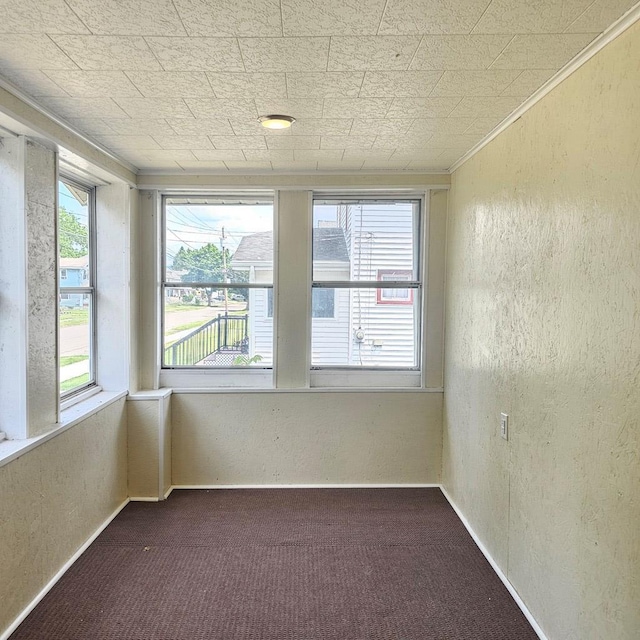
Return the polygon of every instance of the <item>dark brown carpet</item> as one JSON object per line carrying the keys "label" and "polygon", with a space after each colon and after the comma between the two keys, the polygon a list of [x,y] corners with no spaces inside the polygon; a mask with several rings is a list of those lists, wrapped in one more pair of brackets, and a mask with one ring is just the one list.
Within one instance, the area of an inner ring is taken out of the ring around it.
{"label": "dark brown carpet", "polygon": [[130,503],[67,573],[12,636],[13,640],[533,640],[537,637],[438,489],[383,489],[289,490],[249,490],[175,491],[165,503]]}

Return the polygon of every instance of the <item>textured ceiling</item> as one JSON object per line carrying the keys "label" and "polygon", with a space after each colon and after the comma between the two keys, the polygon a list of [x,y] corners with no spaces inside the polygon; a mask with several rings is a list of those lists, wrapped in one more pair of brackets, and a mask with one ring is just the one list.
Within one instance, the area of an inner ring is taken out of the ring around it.
{"label": "textured ceiling", "polygon": [[[77,128],[141,169],[179,172],[328,171],[418,171],[447,169],[586,45],[635,3],[627,0],[0,0],[0,74]],[[267,133],[257,122],[258,115],[284,112],[298,121],[286,132]]]}

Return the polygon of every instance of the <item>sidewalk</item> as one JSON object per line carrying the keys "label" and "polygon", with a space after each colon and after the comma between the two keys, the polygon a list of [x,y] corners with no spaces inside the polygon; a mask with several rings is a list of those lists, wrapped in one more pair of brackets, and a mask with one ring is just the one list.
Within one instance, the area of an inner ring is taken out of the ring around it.
{"label": "sidewalk", "polygon": [[60,383],[76,377],[89,373],[89,359],[88,359],[78,362],[60,368]]}

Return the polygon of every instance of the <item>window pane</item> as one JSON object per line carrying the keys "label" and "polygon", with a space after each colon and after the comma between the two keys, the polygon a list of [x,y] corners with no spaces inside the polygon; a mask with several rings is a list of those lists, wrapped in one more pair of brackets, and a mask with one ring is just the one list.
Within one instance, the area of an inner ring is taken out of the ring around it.
{"label": "window pane", "polygon": [[[333,318],[335,313],[335,289],[312,289],[312,317]],[[269,289],[267,293],[267,311],[268,317],[273,317],[273,289]]]}
{"label": "window pane", "polygon": [[66,393],[93,382],[91,360],[91,306],[92,296],[88,294],[67,293],[69,294],[60,294],[59,307],[60,341],[60,393]]}
{"label": "window pane", "polygon": [[378,270],[390,271],[398,270],[411,273],[410,280],[417,280],[416,266],[414,262],[415,224],[419,208],[418,201],[374,201],[362,203],[315,200],[313,214],[313,281],[378,281]]}
{"label": "window pane", "polygon": [[165,282],[204,283],[234,283],[253,282],[271,284],[273,280],[273,206],[272,202],[258,201],[226,202],[209,198],[168,198],[166,202],[165,265]]}
{"label": "window pane", "polygon": [[335,318],[335,289],[312,289],[312,318]]}
{"label": "window pane", "polygon": [[186,366],[219,367],[242,366],[270,367],[272,363],[273,341],[273,320],[268,314],[268,293],[271,289],[263,288],[252,289],[231,287],[226,288],[200,287],[165,287],[164,312],[164,339],[163,364],[167,367]]}
{"label": "window pane", "polygon": [[368,288],[346,288],[335,290],[335,318],[328,319],[317,317],[312,318],[312,366],[417,367],[417,349],[416,330],[419,311],[419,290],[413,289],[408,291],[413,295],[410,304],[378,304],[381,292],[390,290]]}
{"label": "window pane", "polygon": [[89,192],[61,180],[58,184],[59,208],[58,226],[59,246],[59,279],[60,287],[88,287],[90,282],[89,263]]}

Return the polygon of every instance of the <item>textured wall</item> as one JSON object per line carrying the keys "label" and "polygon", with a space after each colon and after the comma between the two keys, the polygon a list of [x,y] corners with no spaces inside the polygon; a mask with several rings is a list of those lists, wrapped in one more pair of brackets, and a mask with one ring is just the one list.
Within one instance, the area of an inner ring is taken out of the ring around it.
{"label": "textured wall", "polygon": [[173,461],[172,477],[174,485],[239,484],[385,483],[439,483],[441,462],[441,417],[442,395],[438,393],[322,393],[182,394],[173,392],[172,401]]}
{"label": "textured wall", "polygon": [[159,458],[161,429],[159,422],[159,399],[153,399],[146,401],[127,401],[127,425],[128,491],[131,498],[159,498],[159,485],[160,463]]}
{"label": "textured wall", "polygon": [[[637,640],[640,627],[640,503],[638,499],[640,420],[640,55],[640,24],[636,24],[571,76],[454,174],[448,236],[447,313],[443,482],[551,640]],[[499,412],[511,414],[510,442],[499,439]]]}
{"label": "textured wall", "polygon": [[171,486],[171,394],[165,390],[156,392],[151,391],[129,394],[127,404],[127,425],[128,441],[127,446],[128,468],[128,490],[130,499],[162,499]]}
{"label": "textured wall", "polygon": [[0,635],[44,587],[69,559],[126,498],[126,426],[123,399],[0,468],[0,565],[2,572],[0,583]]}
{"label": "textured wall", "polygon": [[59,394],[57,364],[58,341],[57,298],[57,279],[56,235],[57,231],[56,200],[52,195],[56,193],[56,153],[28,139],[25,146],[25,165],[24,180],[25,196],[24,211],[17,214],[26,216],[27,238],[27,351],[28,373],[27,405],[28,409],[28,436],[35,436],[52,428],[58,420],[58,402]]}

